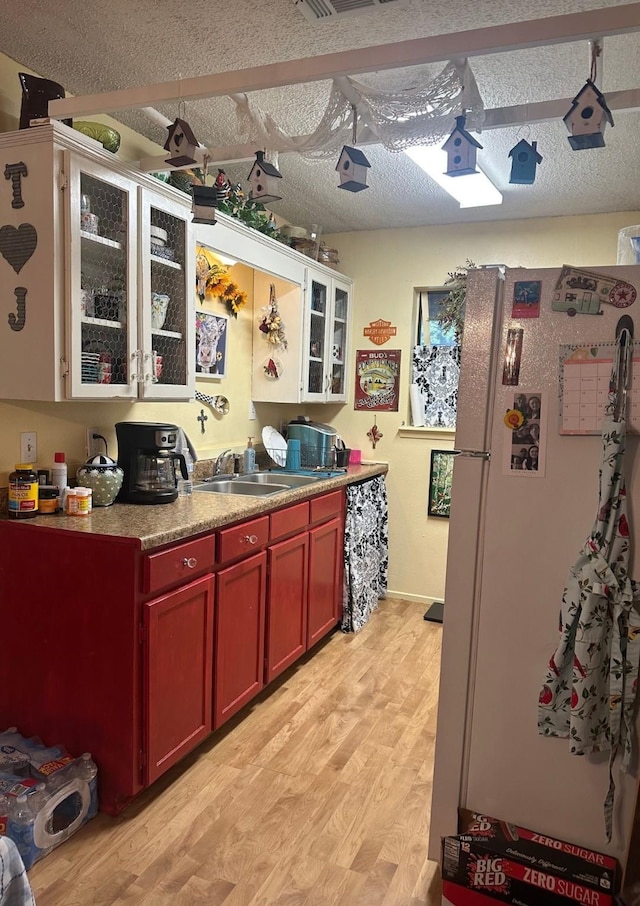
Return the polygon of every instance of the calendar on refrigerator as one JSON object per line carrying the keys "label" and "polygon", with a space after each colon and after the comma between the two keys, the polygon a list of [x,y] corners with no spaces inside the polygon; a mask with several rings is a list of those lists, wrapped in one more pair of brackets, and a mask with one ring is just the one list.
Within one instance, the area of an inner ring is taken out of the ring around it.
{"label": "calendar on refrigerator", "polygon": [[[588,344],[568,344],[560,346],[559,419],[559,434],[582,435],[600,434],[603,414],[608,400],[609,383],[615,354],[615,342]],[[627,412],[627,428],[629,432],[640,433],[640,344],[635,342],[632,369],[632,380]]]}

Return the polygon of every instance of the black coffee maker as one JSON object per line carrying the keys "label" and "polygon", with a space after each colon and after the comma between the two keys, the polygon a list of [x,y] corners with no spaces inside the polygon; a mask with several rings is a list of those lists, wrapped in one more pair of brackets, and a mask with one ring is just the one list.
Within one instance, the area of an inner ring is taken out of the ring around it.
{"label": "black coffee maker", "polygon": [[118,447],[118,465],[124,470],[124,479],[117,501],[144,504],[160,504],[173,502],[177,497],[176,467],[179,466],[182,477],[187,480],[188,475],[185,457],[181,454],[174,452],[178,439],[178,427],[171,424],[136,422],[120,422],[115,424]]}

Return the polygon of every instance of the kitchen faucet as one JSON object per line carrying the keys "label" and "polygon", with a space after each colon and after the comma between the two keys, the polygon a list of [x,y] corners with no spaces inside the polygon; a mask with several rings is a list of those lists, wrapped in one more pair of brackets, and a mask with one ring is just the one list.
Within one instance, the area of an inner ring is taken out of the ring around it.
{"label": "kitchen faucet", "polygon": [[228,457],[233,454],[233,450],[229,448],[218,455],[215,461],[213,471],[214,476],[221,474],[226,471],[226,462]]}

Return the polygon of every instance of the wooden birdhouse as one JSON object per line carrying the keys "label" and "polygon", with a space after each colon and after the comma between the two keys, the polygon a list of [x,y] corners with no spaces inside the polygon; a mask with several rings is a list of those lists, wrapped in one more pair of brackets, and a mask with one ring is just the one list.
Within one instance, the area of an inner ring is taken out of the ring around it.
{"label": "wooden birdhouse", "polygon": [[249,195],[249,199],[262,203],[268,203],[281,200],[282,196],[277,193],[279,189],[277,182],[278,179],[282,179],[282,175],[277,168],[264,159],[264,151],[256,151],[256,159],[250,172],[248,178],[251,188]]}
{"label": "wooden birdhouse", "polygon": [[591,80],[587,79],[586,83],[573,100],[571,108],[563,118],[569,132],[568,140],[573,150],[581,150],[605,146],[604,133],[607,122],[612,126],[614,125],[612,114],[606,103],[605,97]]}
{"label": "wooden birdhouse", "polygon": [[170,155],[165,162],[175,167],[180,168],[189,166],[197,162],[194,153],[198,146],[198,142],[189,124],[185,121],[178,118],[168,128],[168,136],[164,146]]}
{"label": "wooden birdhouse", "polygon": [[338,187],[353,192],[358,192],[364,189],[368,188],[367,181],[367,171],[371,165],[363,152],[358,149],[345,145],[342,149],[341,154],[335,169],[339,172],[340,178],[340,183]]}
{"label": "wooden birdhouse", "polygon": [[192,202],[193,222],[207,224],[211,225],[216,223],[215,211],[218,198],[217,190],[215,186],[209,186],[193,185],[192,192]]}
{"label": "wooden birdhouse", "polygon": [[447,165],[446,175],[453,176],[469,175],[477,172],[476,167],[477,150],[483,147],[465,128],[466,119],[464,115],[456,117],[456,126],[442,147],[446,151],[448,160]]}
{"label": "wooden birdhouse", "polygon": [[543,158],[537,151],[537,144],[534,140],[531,144],[522,138],[508,153],[512,160],[510,183],[517,184],[530,185],[534,183],[536,174],[536,166],[541,163]]}

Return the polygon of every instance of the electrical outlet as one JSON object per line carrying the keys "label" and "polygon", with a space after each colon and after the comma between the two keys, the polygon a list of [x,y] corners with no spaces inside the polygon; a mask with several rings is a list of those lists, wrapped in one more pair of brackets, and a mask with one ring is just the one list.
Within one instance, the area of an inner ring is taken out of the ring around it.
{"label": "electrical outlet", "polygon": [[37,460],[37,436],[36,432],[22,432],[20,436],[21,440],[21,444],[20,448],[21,454],[21,462],[28,463],[35,463]]}
{"label": "electrical outlet", "polygon": [[250,400],[249,405],[249,420],[255,420],[256,418],[256,413],[255,406],[252,400]]}
{"label": "electrical outlet", "polygon": [[[87,458],[92,458],[95,456],[105,452],[105,445],[100,434],[100,429],[95,427],[91,427],[86,429],[86,446]],[[94,435],[99,435],[95,437]]]}

